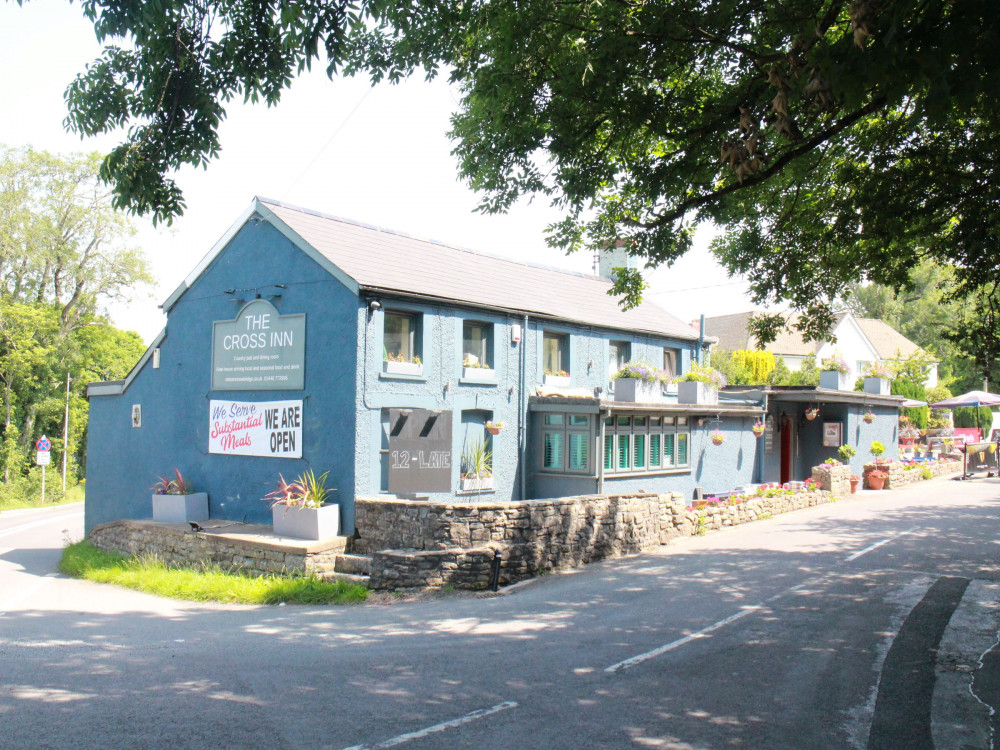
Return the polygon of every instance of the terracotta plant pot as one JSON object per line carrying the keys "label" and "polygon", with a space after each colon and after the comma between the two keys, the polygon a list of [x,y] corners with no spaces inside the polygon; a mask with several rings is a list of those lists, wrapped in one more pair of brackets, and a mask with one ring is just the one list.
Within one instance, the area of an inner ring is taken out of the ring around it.
{"label": "terracotta plant pot", "polygon": [[759,438],[763,436],[765,432],[765,428],[762,427],[758,428],[754,427],[756,428],[752,428],[753,433],[755,437]]}
{"label": "terracotta plant pot", "polygon": [[850,479],[851,494],[857,494],[858,486],[860,482],[860,477],[852,476]]}
{"label": "terracotta plant pot", "polygon": [[882,490],[886,481],[886,477],[878,476],[874,476],[870,474],[868,476],[868,484],[870,489],[875,490]]}

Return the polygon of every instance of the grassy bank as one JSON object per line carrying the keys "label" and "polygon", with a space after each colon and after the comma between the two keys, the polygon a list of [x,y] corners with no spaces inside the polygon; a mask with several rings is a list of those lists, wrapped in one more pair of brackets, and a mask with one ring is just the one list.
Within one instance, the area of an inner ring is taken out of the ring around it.
{"label": "grassy bank", "polygon": [[287,603],[310,604],[350,604],[364,601],[369,593],[364,586],[338,581],[323,581],[313,577],[284,578],[280,577],[254,577],[224,571],[217,567],[208,567],[203,570],[174,569],[155,558],[126,557],[102,551],[85,540],[66,546],[59,569],[67,575],[96,582],[113,584],[161,596],[192,601],[210,601],[247,604],[272,604]]}
{"label": "grassy bank", "polygon": [[24,480],[18,482],[4,483],[0,482],[0,511],[16,509],[51,507],[57,505],[84,501],[85,495],[85,488],[83,484],[67,488],[66,492],[62,493],[60,478],[56,475],[47,481],[45,502],[41,500],[40,484]]}

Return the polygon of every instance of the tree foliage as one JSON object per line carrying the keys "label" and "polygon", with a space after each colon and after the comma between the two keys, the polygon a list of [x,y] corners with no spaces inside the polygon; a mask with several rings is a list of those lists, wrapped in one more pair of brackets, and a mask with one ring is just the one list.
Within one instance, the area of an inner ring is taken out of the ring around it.
{"label": "tree foliage", "polygon": [[56,456],[63,452],[63,432],[67,400],[65,379],[70,378],[68,471],[71,477],[83,464],[88,405],[83,390],[90,381],[120,378],[126,374],[144,350],[140,336],[113,328],[102,312],[106,301],[124,298],[150,277],[142,253],[128,244],[134,231],[126,218],[111,208],[108,191],[98,180],[99,154],[60,156],[30,150],[0,150],[0,406],[0,474],[8,489],[26,473],[34,443],[43,433],[51,438]]}
{"label": "tree foliage", "polygon": [[[798,320],[805,336],[820,339],[834,323],[829,305],[850,281],[868,279],[896,289],[910,288],[909,271],[923,258],[954,264],[955,292],[983,306],[981,318],[992,324],[1000,269],[995,259],[1000,178],[1000,17],[992,0],[663,0],[645,2],[444,0],[433,3],[399,3],[386,0],[234,0],[227,2],[172,0],[145,5],[82,0],[106,51],[67,89],[70,128],[85,135],[126,128],[126,140],[105,159],[101,173],[114,183],[118,205],[167,220],[183,210],[183,197],[169,174],[183,164],[204,165],[219,152],[218,128],[231,98],[275,103],[297,73],[322,58],[329,69],[396,80],[422,67],[430,76],[444,69],[463,94],[452,128],[461,175],[482,194],[482,210],[504,211],[523,195],[548,195],[566,217],[551,228],[550,243],[569,250],[621,241],[652,264],[670,263],[690,248],[693,224],[708,220],[726,229],[714,250],[730,271],[749,276],[757,303],[785,301],[804,313]],[[762,318],[757,331],[764,340],[775,335],[784,318]],[[638,276],[621,277],[618,291],[634,301]]]}

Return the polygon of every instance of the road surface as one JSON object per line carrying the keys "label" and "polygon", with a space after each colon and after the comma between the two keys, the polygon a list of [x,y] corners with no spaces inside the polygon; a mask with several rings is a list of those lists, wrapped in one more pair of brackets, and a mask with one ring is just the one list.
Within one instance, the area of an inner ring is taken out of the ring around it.
{"label": "road surface", "polygon": [[991,748],[991,707],[1000,704],[998,524],[1000,520],[1000,480],[983,479],[964,482],[934,481],[892,492],[873,493],[676,543],[657,551],[539,578],[496,597],[448,596],[415,602],[337,607],[191,605],[54,575],[62,540],[80,536],[79,506],[0,515],[0,746],[6,748],[389,748],[877,748]]}

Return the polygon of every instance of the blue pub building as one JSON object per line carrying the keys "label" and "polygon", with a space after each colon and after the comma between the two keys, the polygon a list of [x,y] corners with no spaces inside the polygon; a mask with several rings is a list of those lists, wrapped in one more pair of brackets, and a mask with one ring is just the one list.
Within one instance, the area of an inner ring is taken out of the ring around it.
{"label": "blue pub building", "polygon": [[[610,279],[566,272],[472,252],[257,198],[163,305],[169,322],[125,380],[90,385],[86,529],[116,519],[150,517],[150,485],[176,468],[195,490],[208,492],[211,518],[268,523],[266,496],[281,475],[288,480],[307,470],[328,474],[344,534],[354,530],[354,498],[384,494],[460,502],[511,500],[626,491],[718,492],[765,479],[766,462],[750,426],[765,415],[762,394],[739,393],[714,405],[682,404],[669,391],[659,403],[616,401],[610,374],[629,361],[646,362],[678,375],[687,371],[706,343],[697,331],[648,301],[625,312],[609,294]],[[471,476],[475,454],[489,454],[490,476]],[[894,401],[865,406],[895,415]],[[806,406],[783,401],[781,415]],[[720,446],[709,439],[716,430],[726,438]]]}

